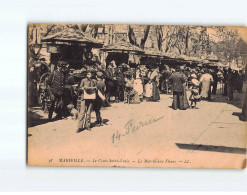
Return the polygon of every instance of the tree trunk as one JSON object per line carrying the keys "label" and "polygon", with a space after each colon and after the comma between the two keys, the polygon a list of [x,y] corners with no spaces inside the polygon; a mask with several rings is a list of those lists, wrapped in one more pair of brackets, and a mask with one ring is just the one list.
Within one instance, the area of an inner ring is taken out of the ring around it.
{"label": "tree trunk", "polygon": [[157,40],[158,50],[161,51],[162,47],[163,39],[163,35],[162,26],[156,26],[156,36]]}
{"label": "tree trunk", "polygon": [[129,25],[128,28],[128,32],[129,42],[134,45],[138,45],[136,43],[136,39],[135,34],[132,27]]}
{"label": "tree trunk", "polygon": [[187,55],[189,55],[189,42],[188,44],[189,40],[189,30],[188,28],[186,33],[185,40],[185,44],[186,48],[185,53]]}
{"label": "tree trunk", "polygon": [[[29,49],[30,53],[31,61],[37,61],[39,59],[39,55],[42,48],[42,45],[35,44],[39,46],[39,48],[37,52],[35,54],[35,50],[32,44],[31,46],[30,44]],[[45,35],[43,36],[45,37],[49,35],[49,34],[55,26],[55,25],[50,26],[52,27],[47,28],[47,31]],[[37,40],[37,31],[36,33],[36,42]]]}
{"label": "tree trunk", "polygon": [[143,50],[144,49],[145,43],[147,39],[149,33],[150,27],[150,25],[146,25],[148,26],[145,26],[144,31],[144,36],[141,40],[140,46]]}
{"label": "tree trunk", "polygon": [[87,24],[83,24],[82,26],[81,24],[81,31],[84,32],[85,32],[88,26]]}
{"label": "tree trunk", "polygon": [[93,37],[96,38],[98,33],[98,28],[99,26],[98,25],[94,25],[93,30],[94,28],[93,32],[94,31],[92,34]]}

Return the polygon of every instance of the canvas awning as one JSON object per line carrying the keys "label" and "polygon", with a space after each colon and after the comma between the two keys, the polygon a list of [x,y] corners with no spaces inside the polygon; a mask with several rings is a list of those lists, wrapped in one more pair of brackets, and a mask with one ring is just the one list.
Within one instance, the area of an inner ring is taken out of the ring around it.
{"label": "canvas awning", "polygon": [[165,52],[167,53],[162,53],[162,56],[168,58],[172,60],[182,60],[182,59],[181,55],[178,54],[174,52]]}
{"label": "canvas awning", "polygon": [[210,61],[218,62],[219,61],[217,57],[214,53],[210,53],[210,54],[206,56],[206,59]]}
{"label": "canvas awning", "polygon": [[108,45],[100,49],[103,51],[112,52],[132,53],[138,53],[140,54],[145,52],[140,48],[136,46],[131,44],[131,43],[124,41],[120,41],[118,42],[117,42],[113,44]]}
{"label": "canvas awning", "polygon": [[89,35],[86,34],[86,33],[73,29],[69,28],[64,30],[47,36],[41,39],[41,42],[45,43],[62,44],[71,45],[74,43],[80,44],[82,46],[90,46],[96,48],[101,48],[103,45],[104,44],[100,42],[94,38]]}
{"label": "canvas awning", "polygon": [[144,51],[146,55],[151,56],[162,56],[162,51],[161,53],[158,49],[154,48],[145,48]]}

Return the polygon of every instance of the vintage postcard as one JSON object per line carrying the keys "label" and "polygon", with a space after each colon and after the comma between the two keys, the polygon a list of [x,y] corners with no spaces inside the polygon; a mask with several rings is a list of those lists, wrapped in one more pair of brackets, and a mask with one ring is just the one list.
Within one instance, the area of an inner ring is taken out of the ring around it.
{"label": "vintage postcard", "polygon": [[28,80],[27,137],[27,162],[29,166],[69,166],[114,167],[201,168],[242,169],[246,167],[247,125],[247,78],[246,74],[247,66],[247,27],[139,25],[95,24],[28,24],[27,61]]}

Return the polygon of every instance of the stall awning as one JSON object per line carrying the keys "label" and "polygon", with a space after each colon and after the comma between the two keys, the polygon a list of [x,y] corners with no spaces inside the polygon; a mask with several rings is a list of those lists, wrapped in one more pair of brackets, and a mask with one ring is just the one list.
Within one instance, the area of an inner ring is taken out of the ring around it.
{"label": "stall awning", "polygon": [[103,51],[112,52],[121,52],[125,53],[123,52],[129,53],[133,52],[134,53],[138,53],[140,54],[145,52],[140,48],[136,46],[131,44],[131,43],[124,41],[120,41],[118,42],[117,42],[113,44],[108,45],[100,49]]}
{"label": "stall awning", "polygon": [[155,57],[159,56],[162,56],[162,51],[161,53],[158,49],[154,48],[144,48],[144,51],[147,56],[157,56]]}
{"label": "stall awning", "polygon": [[73,29],[69,28],[64,30],[47,36],[41,39],[42,42],[45,43],[63,44],[70,45],[74,43],[76,43],[80,44],[84,46],[89,45],[95,48],[101,48],[103,45],[104,44],[100,42],[94,38],[89,35],[86,34],[86,33]]}
{"label": "stall awning", "polygon": [[206,59],[210,61],[216,62],[220,62],[219,61],[216,55],[212,52],[210,54],[206,56]]}
{"label": "stall awning", "polygon": [[167,53],[162,53],[162,56],[169,59],[170,60],[183,60],[183,58],[181,57],[182,56],[174,52],[165,52]]}

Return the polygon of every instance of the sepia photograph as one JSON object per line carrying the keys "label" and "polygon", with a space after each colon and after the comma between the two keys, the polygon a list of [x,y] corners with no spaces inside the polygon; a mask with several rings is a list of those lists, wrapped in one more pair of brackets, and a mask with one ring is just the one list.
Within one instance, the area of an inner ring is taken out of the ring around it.
{"label": "sepia photograph", "polygon": [[247,27],[235,26],[148,25],[120,24],[52,24],[32,23],[27,26],[27,162],[28,166],[58,166],[107,167],[186,168],[246,169],[247,122]]}

